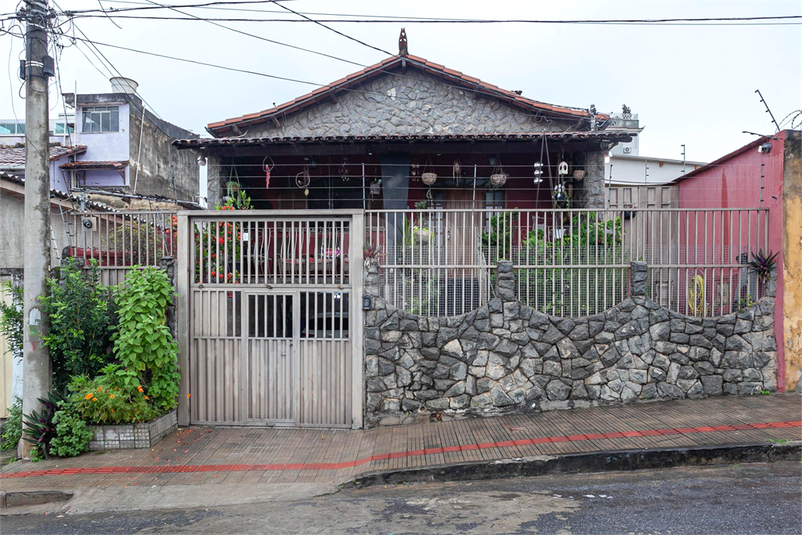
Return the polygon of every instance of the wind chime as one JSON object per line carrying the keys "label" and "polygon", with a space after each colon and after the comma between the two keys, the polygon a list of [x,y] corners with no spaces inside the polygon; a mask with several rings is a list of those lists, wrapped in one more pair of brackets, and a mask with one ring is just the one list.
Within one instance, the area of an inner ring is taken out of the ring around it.
{"label": "wind chime", "polygon": [[429,158],[422,174],[421,175],[422,182],[428,187],[425,196],[426,204],[427,208],[432,208],[434,204],[431,187],[434,185],[438,177],[433,168],[431,158]]}
{"label": "wind chime", "polygon": [[263,160],[262,164],[262,168],[264,172],[266,177],[265,182],[265,189],[269,189],[271,176],[271,172],[275,166],[274,161],[267,155]]}
{"label": "wind chime", "polygon": [[300,189],[304,189],[304,195],[307,196],[309,195],[309,191],[308,187],[311,182],[311,176],[309,172],[309,166],[305,164],[304,170],[296,175],[295,180],[296,186]]}
{"label": "wind chime", "polygon": [[348,159],[344,158],[342,163],[339,169],[339,173],[341,181],[344,182],[349,182],[350,180],[350,176],[348,175],[348,171],[347,167]]}
{"label": "wind chime", "polygon": [[568,175],[568,165],[564,158],[564,153],[562,153],[560,163],[558,164],[557,177],[558,181],[553,190],[552,195],[555,208],[566,208],[570,207],[570,196],[565,183],[566,178]]}

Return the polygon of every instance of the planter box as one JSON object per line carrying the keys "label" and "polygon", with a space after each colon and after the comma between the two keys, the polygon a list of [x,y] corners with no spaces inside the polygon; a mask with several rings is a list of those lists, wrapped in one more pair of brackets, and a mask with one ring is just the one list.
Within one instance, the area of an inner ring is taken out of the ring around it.
{"label": "planter box", "polygon": [[133,424],[101,425],[95,425],[89,426],[95,434],[94,439],[89,443],[90,451],[101,451],[123,449],[136,449],[149,448],[178,428],[176,411],[173,410],[157,418],[148,422]]}

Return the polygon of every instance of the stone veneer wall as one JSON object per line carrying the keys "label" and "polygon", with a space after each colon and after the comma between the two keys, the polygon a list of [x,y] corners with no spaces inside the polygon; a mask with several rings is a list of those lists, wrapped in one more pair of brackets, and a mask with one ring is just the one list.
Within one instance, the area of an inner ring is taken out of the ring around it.
{"label": "stone veneer wall", "polygon": [[354,91],[339,93],[336,102],[322,102],[308,109],[279,119],[280,127],[270,122],[254,125],[247,132],[248,137],[378,135],[508,133],[558,131],[571,127],[576,120],[545,121],[531,113],[474,92],[455,87],[434,76],[410,69],[402,76],[387,74],[371,80]]}
{"label": "stone veneer wall", "polygon": [[725,394],[747,394],[776,389],[776,344],[773,332],[774,284],[769,282],[766,296],[756,305],[735,314],[713,317],[690,317],[662,308],[647,297],[647,264],[633,261],[630,271],[631,297],[601,314],[577,318],[550,317],[518,302],[515,296],[512,264],[504,261],[498,265],[497,297],[478,309],[457,317],[419,317],[391,307],[379,295],[379,266],[369,266],[365,280],[366,292],[374,296],[374,306],[365,316],[366,424],[375,425],[385,417],[418,410],[490,413],[511,410],[545,410],[659,398],[663,399],[692,398]]}

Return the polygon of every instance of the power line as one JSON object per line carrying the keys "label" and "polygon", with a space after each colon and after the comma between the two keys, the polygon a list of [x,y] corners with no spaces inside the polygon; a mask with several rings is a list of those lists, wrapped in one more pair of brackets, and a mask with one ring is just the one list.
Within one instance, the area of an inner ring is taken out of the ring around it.
{"label": "power line", "polygon": [[77,41],[91,42],[95,45],[107,47],[156,57],[205,66],[225,70],[275,79],[319,87],[321,84],[313,82],[264,73],[262,72],[236,68],[185,58],[152,52],[106,43],[84,39],[77,37],[70,37]]}
{"label": "power line", "polygon": [[[224,17],[178,17],[156,16],[121,15],[110,14],[110,17],[120,19],[147,20],[225,22],[260,23],[336,23],[403,24],[539,24],[605,25],[609,26],[622,25],[635,26],[646,25],[669,26],[769,26],[802,25],[802,20],[791,22],[753,21],[689,22],[629,21],[578,21],[494,20],[428,20],[403,18],[391,19],[364,20],[360,19],[325,19],[321,21],[283,18],[256,19],[250,17],[246,18]],[[95,14],[77,15],[73,18],[107,18],[107,15]],[[802,17],[778,17],[774,19],[798,19]]]}
{"label": "power line", "polygon": [[321,22],[313,19],[305,15],[295,11],[288,7],[276,2],[275,3],[280,7],[310,22],[312,22],[328,30],[355,42],[367,47],[392,56],[393,54],[382,49],[374,46],[327,26]]}
{"label": "power line", "polygon": [[277,45],[299,50],[321,56],[326,57],[361,67],[365,67],[365,65],[328,54],[270,39],[234,28],[209,20],[204,19],[168,6],[164,6],[151,0],[147,0],[149,3],[168,8],[179,13],[200,21],[204,21],[215,26],[223,28],[236,33],[244,35]]}

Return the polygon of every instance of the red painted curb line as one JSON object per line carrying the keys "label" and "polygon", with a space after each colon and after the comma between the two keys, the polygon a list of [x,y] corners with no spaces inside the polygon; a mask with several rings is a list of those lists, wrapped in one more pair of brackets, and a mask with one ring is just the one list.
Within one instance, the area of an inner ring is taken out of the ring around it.
{"label": "red painted curb line", "polygon": [[125,473],[173,473],[261,471],[304,470],[335,470],[355,467],[369,462],[451,452],[492,448],[501,448],[548,443],[605,440],[613,438],[625,438],[700,433],[710,433],[754,429],[802,427],[802,421],[778,422],[693,427],[685,428],[616,432],[578,435],[545,437],[432,448],[421,450],[395,452],[375,455],[356,460],[337,463],[288,463],[266,464],[185,465],[159,466],[116,466],[73,468],[15,472],[0,475],[0,479],[31,477]]}

